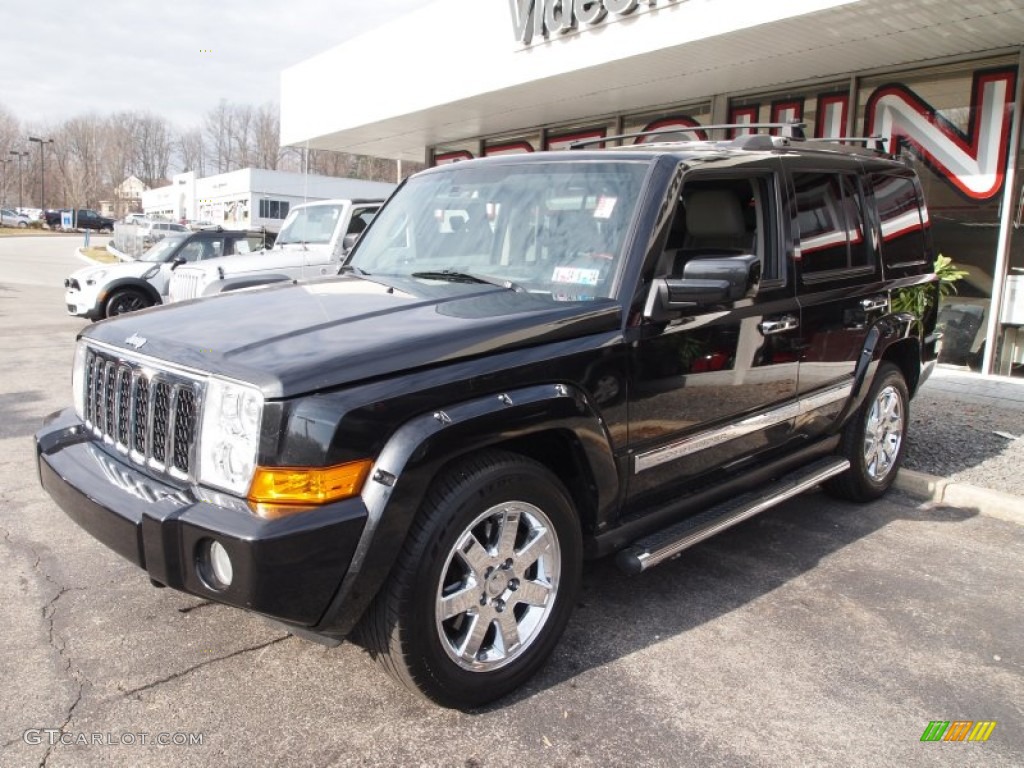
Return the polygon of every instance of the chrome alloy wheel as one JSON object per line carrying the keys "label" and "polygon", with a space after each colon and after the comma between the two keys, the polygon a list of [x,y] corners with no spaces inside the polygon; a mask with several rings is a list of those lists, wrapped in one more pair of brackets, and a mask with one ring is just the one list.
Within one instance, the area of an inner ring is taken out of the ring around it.
{"label": "chrome alloy wheel", "polygon": [[442,572],[435,603],[436,626],[444,650],[459,667],[475,672],[492,671],[513,662],[539,637],[555,603],[561,567],[561,552],[553,524],[544,512],[534,505],[519,501],[509,501],[490,508],[477,517],[463,532],[448,555]]}
{"label": "chrome alloy wheel", "polygon": [[886,478],[892,470],[899,455],[904,433],[904,410],[902,398],[899,391],[894,386],[887,386],[879,391],[868,415],[864,433],[864,462],[868,475],[875,481],[880,481]]}

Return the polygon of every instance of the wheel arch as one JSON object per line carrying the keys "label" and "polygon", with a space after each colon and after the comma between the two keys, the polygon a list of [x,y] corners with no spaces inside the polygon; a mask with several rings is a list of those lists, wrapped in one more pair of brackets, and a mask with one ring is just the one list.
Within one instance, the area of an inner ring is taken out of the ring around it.
{"label": "wheel arch", "polygon": [[151,284],[144,280],[137,278],[121,278],[104,287],[101,300],[98,302],[100,315],[105,317],[108,302],[113,295],[120,290],[127,289],[133,289],[142,293],[155,304],[161,304],[162,300],[161,296]]}
{"label": "wheel arch", "polygon": [[396,430],[375,463],[362,495],[369,514],[353,563],[316,630],[333,637],[342,637],[354,627],[387,577],[424,498],[434,480],[469,455],[485,450],[499,450],[527,457],[547,467],[563,482],[578,513],[583,534],[597,530],[620,499],[621,487],[609,436],[600,417],[582,393],[562,384],[539,385],[461,403],[417,417]]}

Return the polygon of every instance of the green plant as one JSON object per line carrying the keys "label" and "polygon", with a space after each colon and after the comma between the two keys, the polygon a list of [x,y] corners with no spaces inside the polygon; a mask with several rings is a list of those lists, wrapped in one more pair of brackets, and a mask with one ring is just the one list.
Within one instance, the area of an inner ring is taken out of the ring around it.
{"label": "green plant", "polygon": [[[904,312],[913,314],[919,317],[923,317],[933,308],[935,301],[935,292],[931,286],[923,285],[900,289],[892,298],[891,304],[893,312]],[[950,258],[940,254],[936,259],[933,266],[934,271],[939,280],[939,294],[942,298],[956,292],[956,283],[969,273],[956,265]]]}
{"label": "green plant", "polygon": [[957,266],[949,257],[939,254],[934,263],[934,272],[938,276],[940,283],[940,294],[944,297],[956,292],[956,288],[955,283],[967,276],[968,272]]}

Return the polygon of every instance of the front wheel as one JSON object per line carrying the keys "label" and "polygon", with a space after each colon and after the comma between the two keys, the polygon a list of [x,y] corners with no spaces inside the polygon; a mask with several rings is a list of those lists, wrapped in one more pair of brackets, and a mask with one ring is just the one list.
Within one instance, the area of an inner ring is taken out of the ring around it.
{"label": "front wheel", "polygon": [[105,317],[109,318],[129,312],[136,311],[152,306],[153,302],[139,290],[127,288],[115,291],[108,300],[105,307]]}
{"label": "front wheel", "polygon": [[446,707],[472,708],[497,699],[521,685],[537,671],[555,646],[571,614],[580,579],[582,555],[580,527],[568,493],[554,475],[540,464],[516,455],[495,451],[467,460],[444,474],[429,492],[389,578],[363,620],[358,634],[373,656],[403,685]]}
{"label": "front wheel", "polygon": [[834,496],[853,501],[871,501],[883,495],[893,483],[905,455],[907,430],[909,422],[909,395],[902,371],[892,363],[882,362],[879,368],[865,401],[844,429],[838,453],[850,460],[850,469],[826,482],[823,488]]}

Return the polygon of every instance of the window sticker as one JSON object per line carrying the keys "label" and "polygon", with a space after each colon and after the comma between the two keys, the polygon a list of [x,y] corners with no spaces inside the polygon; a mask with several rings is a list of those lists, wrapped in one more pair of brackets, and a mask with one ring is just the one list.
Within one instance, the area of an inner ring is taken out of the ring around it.
{"label": "window sticker", "polygon": [[595,286],[599,283],[600,270],[596,269],[591,269],[559,266],[555,268],[551,281],[555,283],[572,284],[581,285]]}
{"label": "window sticker", "polygon": [[599,219],[610,219],[613,213],[617,201],[616,197],[599,196],[597,204],[594,210],[593,217]]}

